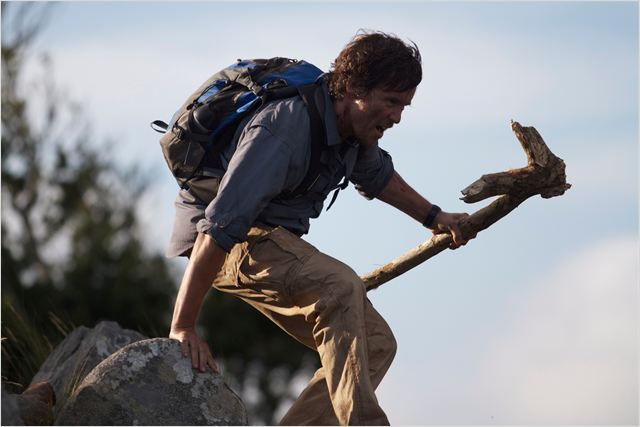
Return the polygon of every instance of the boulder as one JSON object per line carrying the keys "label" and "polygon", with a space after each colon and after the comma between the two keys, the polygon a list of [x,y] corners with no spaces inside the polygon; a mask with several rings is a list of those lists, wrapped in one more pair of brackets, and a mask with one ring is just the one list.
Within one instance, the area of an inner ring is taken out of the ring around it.
{"label": "boulder", "polygon": [[209,372],[202,373],[192,368],[190,359],[182,356],[178,342],[167,338],[156,338],[137,342],[124,347],[106,359],[88,374],[60,411],[55,425],[247,425],[248,421],[245,407],[239,396],[230,389],[220,375]]}
{"label": "boulder", "polygon": [[145,339],[145,336],[135,331],[121,328],[116,322],[108,321],[101,321],[93,329],[82,326],[75,329],[63,340],[47,358],[31,382],[31,386],[43,381],[49,382],[53,388],[57,402],[53,413],[57,413],[73,390],[95,366],[119,349],[131,343]]}

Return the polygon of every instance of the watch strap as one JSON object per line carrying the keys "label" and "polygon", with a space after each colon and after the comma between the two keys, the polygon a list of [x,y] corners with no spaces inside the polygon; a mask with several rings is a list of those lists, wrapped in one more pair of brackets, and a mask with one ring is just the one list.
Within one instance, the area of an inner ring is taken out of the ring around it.
{"label": "watch strap", "polygon": [[432,206],[427,216],[423,222],[422,225],[427,228],[432,228],[433,224],[434,221],[437,215],[442,211],[440,207],[434,204],[432,204]]}

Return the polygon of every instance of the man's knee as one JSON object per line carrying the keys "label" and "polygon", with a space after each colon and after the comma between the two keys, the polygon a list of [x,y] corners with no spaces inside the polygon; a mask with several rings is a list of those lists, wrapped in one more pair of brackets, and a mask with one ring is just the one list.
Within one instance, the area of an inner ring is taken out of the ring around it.
{"label": "man's knee", "polygon": [[368,341],[369,345],[369,365],[370,379],[374,388],[377,388],[380,383],[389,369],[395,357],[397,350],[397,343],[392,333],[389,330],[389,333],[378,334],[374,337],[370,337]]}
{"label": "man's knee", "polygon": [[332,322],[341,322],[346,329],[359,329],[365,327],[365,309],[366,293],[362,280],[344,277],[343,280],[327,283],[327,293],[321,298],[316,306],[317,313],[326,320],[331,319]]}
{"label": "man's knee", "polygon": [[364,283],[354,270],[347,265],[340,261],[324,254],[319,253],[309,261],[305,267],[310,270],[315,270],[308,273],[308,276],[315,276],[314,279],[322,283],[320,284],[323,292],[334,304],[343,305],[350,305],[356,302],[362,305],[366,298],[366,291]]}
{"label": "man's knee", "polygon": [[397,342],[391,328],[381,315],[377,312],[371,303],[367,300],[367,319],[366,323],[368,338],[369,357],[378,370],[386,371],[391,364],[397,352]]}
{"label": "man's knee", "polygon": [[385,335],[385,352],[389,361],[388,363],[391,364],[397,352],[397,342],[390,328],[388,334]]}
{"label": "man's knee", "polygon": [[397,352],[397,342],[393,333],[389,327],[381,330],[378,335],[376,341],[377,341],[376,350],[381,353],[381,359],[384,359],[386,365],[390,365],[394,358]]}
{"label": "man's knee", "polygon": [[366,289],[364,283],[356,273],[348,268],[338,274],[337,277],[332,281],[330,290],[332,303],[339,307],[356,307],[364,314],[366,295]]}

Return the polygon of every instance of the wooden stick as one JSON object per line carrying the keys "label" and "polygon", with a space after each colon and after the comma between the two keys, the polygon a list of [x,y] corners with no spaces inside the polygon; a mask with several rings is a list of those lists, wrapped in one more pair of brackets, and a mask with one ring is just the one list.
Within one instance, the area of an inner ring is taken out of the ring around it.
{"label": "wooden stick", "polygon": [[[548,198],[561,195],[572,186],[566,182],[565,162],[551,152],[536,129],[532,127],[522,127],[519,123],[511,121],[512,129],[526,154],[528,161],[528,166],[516,170],[484,175],[463,190],[462,200],[468,203],[476,202],[493,196],[502,195],[487,206],[479,210],[460,223],[460,228],[463,236],[472,236],[487,228],[512,211],[528,198],[537,194],[544,198]],[[387,264],[363,276],[367,290],[374,289],[411,269],[448,248],[453,239],[449,233],[436,235]]]}

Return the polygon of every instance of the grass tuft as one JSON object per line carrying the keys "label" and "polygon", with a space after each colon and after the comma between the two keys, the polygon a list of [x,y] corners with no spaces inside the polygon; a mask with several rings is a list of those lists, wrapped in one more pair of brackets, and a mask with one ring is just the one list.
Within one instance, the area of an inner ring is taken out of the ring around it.
{"label": "grass tuft", "polygon": [[[52,312],[48,313],[49,323],[55,334],[48,334],[37,326],[36,319],[29,319],[24,315],[24,311],[7,296],[3,295],[1,305],[2,314],[1,331],[1,362],[2,380],[16,389],[11,392],[22,392],[29,384],[57,343],[63,339],[72,329],[72,325],[64,322]],[[56,341],[51,343],[50,338]]]}

